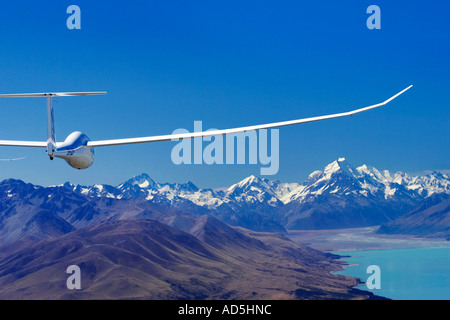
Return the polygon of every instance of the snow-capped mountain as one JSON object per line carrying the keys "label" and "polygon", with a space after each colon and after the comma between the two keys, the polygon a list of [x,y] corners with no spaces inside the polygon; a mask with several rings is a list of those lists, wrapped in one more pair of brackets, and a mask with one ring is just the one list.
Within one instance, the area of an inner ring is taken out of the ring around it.
{"label": "snow-capped mountain", "polygon": [[398,173],[393,176],[386,171],[382,174],[375,168],[364,165],[356,168],[351,165],[343,157],[326,166],[323,170],[319,170],[311,173],[304,183],[285,196],[285,206],[282,211],[283,226],[294,229],[317,229],[340,228],[374,225],[396,218],[423,198],[425,194],[419,194],[407,185],[394,182],[397,176],[405,174]]}
{"label": "snow-capped mountain", "polygon": [[442,172],[431,172],[418,176],[410,176],[403,172],[392,173],[364,165],[354,168],[345,158],[339,158],[321,170],[313,171],[303,183],[288,183],[251,176],[227,188],[217,190],[199,188],[192,183],[158,183],[147,174],[138,175],[117,186],[105,185],[81,186],[68,183],[58,186],[42,187],[11,179],[0,182],[0,241],[25,237],[40,237],[46,234],[60,234],[101,221],[135,218],[165,219],[179,213],[197,216],[208,214],[230,224],[260,231],[283,231],[287,229],[317,229],[344,228],[377,225],[396,219],[430,196],[443,193],[450,194],[450,177]]}
{"label": "snow-capped mountain", "polygon": [[225,194],[225,198],[227,202],[231,202],[251,204],[260,203],[266,203],[274,207],[278,205],[280,201],[276,193],[273,189],[271,184],[270,184],[269,180],[259,178],[253,175],[252,175],[237,183],[231,186],[226,190]]}
{"label": "snow-capped mountain", "polygon": [[376,168],[365,165],[354,167],[343,157],[327,165],[324,169],[312,172],[303,183],[287,183],[250,176],[224,190],[200,189],[191,182],[181,184],[157,183],[146,174],[141,174],[116,187],[95,185],[91,188],[72,186],[73,190],[92,197],[106,196],[119,199],[142,198],[150,202],[196,214],[212,214],[231,224],[260,229],[280,230],[280,228],[327,228],[361,226],[382,223],[396,218],[418,202],[436,193],[450,193],[450,181],[449,176],[440,172],[433,172],[418,176],[411,176],[402,172],[391,173],[386,170],[380,171]]}
{"label": "snow-capped mountain", "polygon": [[[306,181],[296,189],[292,190],[285,198],[285,203],[297,200],[301,201],[309,196],[317,196],[331,194],[343,196],[356,196],[361,195],[365,197],[383,197],[387,200],[396,196],[417,197],[426,197],[436,192],[450,192],[448,177],[436,172],[427,176],[413,177],[409,177],[406,173],[399,172],[392,175],[386,170],[381,173],[378,169],[364,165],[356,168],[349,164],[345,158],[341,158],[326,166],[323,171],[318,170],[310,174]],[[414,191],[420,190],[417,195]]]}

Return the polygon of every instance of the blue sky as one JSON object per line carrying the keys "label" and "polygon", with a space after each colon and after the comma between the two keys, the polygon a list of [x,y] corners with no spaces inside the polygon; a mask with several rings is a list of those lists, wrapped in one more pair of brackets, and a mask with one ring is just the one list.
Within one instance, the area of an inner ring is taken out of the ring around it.
{"label": "blue sky", "polygon": [[[298,1],[74,1],[16,1],[3,4],[0,10],[0,93],[108,90],[107,96],[62,98],[55,99],[56,138],[60,142],[73,131],[82,131],[95,140],[167,134],[178,128],[193,130],[194,120],[201,120],[204,128],[226,128],[342,112],[380,102],[411,84],[413,89],[385,107],[355,116],[280,129],[280,167],[277,175],[266,177],[291,182],[303,182],[308,174],[343,156],[354,165],[369,164],[381,169],[412,172],[450,168],[449,127],[450,46],[448,16],[450,6],[447,2],[399,1],[325,1],[306,3]],[[84,171],[74,170],[60,159],[50,161],[42,149],[0,147],[0,158],[27,157],[22,161],[0,163],[0,179],[15,178],[42,185],[60,184],[66,181],[87,185],[102,183],[116,185],[144,171],[160,182],[193,182],[202,188],[227,186],[252,174],[259,175],[261,165],[174,165],[171,160],[171,151],[177,142],[159,143],[97,148],[94,166]],[[0,99],[0,139],[46,140],[45,100],[35,99]],[[81,8],[81,30],[68,30],[66,8],[73,3]],[[366,8],[374,3],[381,8],[381,30],[368,30]]]}

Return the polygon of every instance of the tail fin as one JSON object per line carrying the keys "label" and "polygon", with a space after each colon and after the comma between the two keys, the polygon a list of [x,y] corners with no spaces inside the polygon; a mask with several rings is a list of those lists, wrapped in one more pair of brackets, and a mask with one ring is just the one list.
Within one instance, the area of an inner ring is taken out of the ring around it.
{"label": "tail fin", "polygon": [[52,97],[51,95],[47,95],[47,153],[51,159],[53,158],[53,154],[56,149],[56,140],[55,136],[54,119],[54,114],[53,110]]}
{"label": "tail fin", "polygon": [[56,149],[56,144],[54,122],[54,117],[52,101],[52,97],[77,96],[106,94],[108,92],[53,92],[49,93],[32,93],[10,94],[0,94],[0,98],[3,97],[47,97],[47,152],[51,159],[53,158],[53,154]]}

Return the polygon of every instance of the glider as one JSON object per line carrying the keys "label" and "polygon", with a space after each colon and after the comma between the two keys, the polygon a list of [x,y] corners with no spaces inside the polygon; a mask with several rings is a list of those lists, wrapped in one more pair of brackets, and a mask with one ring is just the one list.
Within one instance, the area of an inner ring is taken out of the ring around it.
{"label": "glider", "polygon": [[183,139],[232,134],[240,133],[254,130],[267,129],[311,122],[349,116],[383,106],[399,96],[412,87],[411,85],[383,102],[373,105],[351,111],[328,115],[265,124],[248,126],[229,129],[166,135],[122,139],[91,141],[84,133],[77,131],[72,133],[66,138],[64,142],[56,142],[54,126],[54,117],[52,101],[52,97],[82,96],[91,95],[101,95],[108,92],[64,92],[42,93],[8,94],[0,94],[0,97],[45,97],[47,101],[47,141],[24,141],[0,140],[0,146],[39,147],[46,148],[47,153],[51,160],[55,157],[64,159],[71,167],[78,169],[86,169],[93,165],[94,159],[94,147],[98,147],[142,143]]}

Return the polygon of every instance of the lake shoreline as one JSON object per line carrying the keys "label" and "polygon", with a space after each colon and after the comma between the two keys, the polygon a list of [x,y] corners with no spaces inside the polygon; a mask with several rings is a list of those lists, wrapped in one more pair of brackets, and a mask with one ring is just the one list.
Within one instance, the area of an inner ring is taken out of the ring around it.
{"label": "lake shoreline", "polygon": [[353,289],[367,292],[370,300],[375,299],[385,299],[392,300],[392,298],[376,291],[370,290],[365,286],[364,276],[368,277],[368,274],[362,273],[358,276],[353,270],[347,270],[350,268],[359,268],[357,261],[364,252],[386,251],[398,249],[445,248],[450,248],[450,242],[444,239],[432,238],[421,238],[409,235],[376,234],[377,226],[346,229],[318,230],[292,230],[288,231],[288,237],[296,243],[309,246],[320,251],[340,256],[339,260],[345,263],[340,270],[333,271],[332,274],[339,274],[349,276],[357,279],[358,283]]}
{"label": "lake shoreline", "polygon": [[[345,263],[342,269],[331,272],[334,274],[347,276],[355,278],[360,282],[353,288],[372,293],[391,300],[446,300],[450,299],[450,292],[448,291],[450,280],[448,272],[448,268],[450,261],[450,247],[421,247],[419,248],[405,248],[369,250],[347,251],[334,252],[334,254],[342,255],[341,261]],[[365,281],[371,282],[372,271],[368,272],[367,268],[374,265],[377,267],[380,273],[380,278],[381,284],[380,289],[370,289],[365,286]]]}

